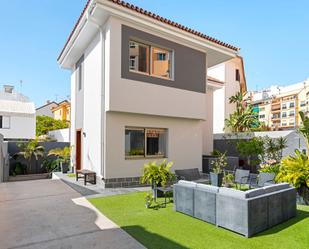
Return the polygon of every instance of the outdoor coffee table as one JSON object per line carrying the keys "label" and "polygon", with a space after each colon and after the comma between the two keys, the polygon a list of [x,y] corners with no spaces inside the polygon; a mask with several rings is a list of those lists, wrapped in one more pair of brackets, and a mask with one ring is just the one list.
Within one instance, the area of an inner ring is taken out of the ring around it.
{"label": "outdoor coffee table", "polygon": [[[77,182],[79,178],[83,178],[84,180],[84,184],[85,186],[87,182],[94,184],[96,184],[96,173],[93,171],[88,170],[84,169],[82,170],[77,170],[76,173],[76,180]],[[80,176],[81,175],[83,176]]]}

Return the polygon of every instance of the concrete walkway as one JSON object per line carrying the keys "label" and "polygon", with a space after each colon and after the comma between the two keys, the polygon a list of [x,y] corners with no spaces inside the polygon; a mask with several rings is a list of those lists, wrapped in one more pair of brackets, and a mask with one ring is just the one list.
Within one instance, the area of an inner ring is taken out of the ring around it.
{"label": "concrete walkway", "polygon": [[57,172],[53,173],[53,179],[60,179],[72,188],[77,192],[84,196],[93,197],[111,196],[112,195],[126,194],[136,192],[142,192],[149,191],[152,189],[149,187],[141,187],[121,188],[104,188],[103,182],[99,179],[97,179],[97,181],[96,185],[89,183],[88,182],[86,186],[85,187],[83,179],[79,179],[77,182],[75,177],[69,177],[65,174],[63,174],[60,172]]}
{"label": "concrete walkway", "polygon": [[112,248],[122,249],[144,248],[141,244],[131,237],[111,221],[101,214],[82,196],[60,180],[38,180],[34,181],[0,183],[0,249],[16,248],[31,249],[59,248],[66,249],[70,248],[74,249],[97,248],[103,249]]}

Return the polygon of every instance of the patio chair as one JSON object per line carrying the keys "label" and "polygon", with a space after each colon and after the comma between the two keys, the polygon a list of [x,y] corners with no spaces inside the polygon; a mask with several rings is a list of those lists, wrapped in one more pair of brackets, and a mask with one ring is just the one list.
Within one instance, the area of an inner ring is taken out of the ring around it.
{"label": "patio chair", "polygon": [[236,170],[234,178],[234,182],[236,185],[236,189],[239,183],[240,188],[241,190],[241,186],[245,184],[248,184],[249,182],[250,172],[249,170],[237,169]]}
{"label": "patio chair", "polygon": [[173,193],[173,186],[176,182],[177,184],[177,179],[171,178],[166,184],[165,186],[157,187],[157,192],[161,192],[163,195],[165,199],[163,205],[164,203],[164,207],[166,207],[167,203],[167,197],[170,203],[171,201],[170,195]]}
{"label": "patio chair", "polygon": [[275,182],[274,180],[276,175],[275,174],[275,173],[260,172],[259,175],[251,175],[250,178],[250,188],[260,188],[271,184],[275,184]]}
{"label": "patio chair", "polygon": [[175,170],[176,178],[177,176],[178,180],[183,180],[192,181],[198,183],[208,183],[209,181],[209,175],[205,173],[200,172],[198,169],[199,168],[191,168],[193,169],[189,169]]}

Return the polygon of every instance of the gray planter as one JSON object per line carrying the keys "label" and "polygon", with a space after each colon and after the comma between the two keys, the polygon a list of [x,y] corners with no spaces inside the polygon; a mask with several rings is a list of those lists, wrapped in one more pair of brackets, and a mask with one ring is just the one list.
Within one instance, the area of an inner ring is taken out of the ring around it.
{"label": "gray planter", "polygon": [[215,186],[220,187],[222,186],[223,178],[223,173],[218,173],[210,172],[210,177],[211,185]]}
{"label": "gray planter", "polygon": [[68,163],[64,163],[60,162],[60,165],[62,173],[67,173],[69,170],[69,164]]}
{"label": "gray planter", "polygon": [[298,189],[297,190],[298,193],[297,198],[297,203],[301,205],[309,205],[309,188],[306,186],[302,186]]}

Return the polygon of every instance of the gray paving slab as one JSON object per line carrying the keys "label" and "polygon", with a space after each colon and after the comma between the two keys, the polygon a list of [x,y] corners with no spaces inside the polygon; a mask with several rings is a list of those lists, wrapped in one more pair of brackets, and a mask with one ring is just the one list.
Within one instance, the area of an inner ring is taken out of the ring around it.
{"label": "gray paving slab", "polygon": [[33,181],[0,183],[0,249],[23,248],[30,249],[61,248],[65,249],[70,248],[84,249],[85,248],[113,248],[122,249],[145,248],[120,228],[104,229],[98,227],[95,223],[97,216],[93,210],[82,206],[77,205],[71,200],[82,196],[80,194],[60,180],[37,180]]}

